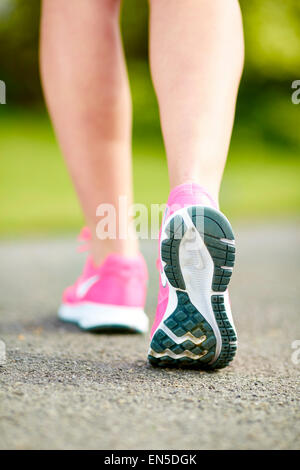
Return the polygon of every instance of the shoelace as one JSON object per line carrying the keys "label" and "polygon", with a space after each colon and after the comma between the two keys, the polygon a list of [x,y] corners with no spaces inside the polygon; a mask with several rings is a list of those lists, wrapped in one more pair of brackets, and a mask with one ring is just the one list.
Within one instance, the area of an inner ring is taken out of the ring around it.
{"label": "shoelace", "polygon": [[81,230],[79,234],[77,239],[79,243],[78,248],[77,246],[77,251],[81,253],[81,252],[85,252],[89,250],[90,246],[91,236],[91,232],[89,228],[90,227],[84,226]]}

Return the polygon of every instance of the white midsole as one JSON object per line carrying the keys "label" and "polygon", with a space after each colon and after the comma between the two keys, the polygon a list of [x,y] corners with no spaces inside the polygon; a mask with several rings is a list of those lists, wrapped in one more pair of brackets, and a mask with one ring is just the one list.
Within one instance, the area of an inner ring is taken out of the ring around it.
{"label": "white midsole", "polygon": [[148,329],[149,321],[147,316],[142,308],[136,307],[119,306],[89,302],[83,302],[76,305],[72,305],[64,303],[59,307],[58,314],[59,318],[64,321],[74,322],[78,324],[78,326],[84,329],[89,329],[108,326],[118,326],[132,329],[145,333]]}
{"label": "white midsole", "polygon": [[[228,301],[228,292],[215,292],[211,289],[214,270],[214,264],[210,254],[194,224],[188,213],[188,208],[193,206],[188,206],[174,212],[166,221],[162,229],[161,242],[169,237],[165,229],[170,222],[175,216],[180,215],[183,219],[187,229],[180,244],[179,251],[179,260],[181,272],[184,279],[186,290],[192,303],[210,325],[212,327],[216,340],[216,345],[215,354],[210,363],[215,362],[220,354],[222,346],[222,341],[220,331],[212,308],[211,295],[223,295],[226,303],[226,311],[231,321],[232,319],[230,305]],[[176,292],[178,290],[171,285],[163,272],[169,287],[169,296],[166,311],[157,329],[162,329],[171,337],[174,342],[180,344],[187,339],[187,335],[179,337],[166,331],[166,327],[163,322],[175,311],[178,302]],[[193,230],[194,242],[189,238]],[[171,357],[178,358],[178,355],[172,353]],[[162,266],[166,264],[162,259],[160,254]],[[183,355],[187,356],[189,351],[184,351]]]}
{"label": "white midsole", "polygon": [[174,359],[178,359],[184,357],[188,357],[195,360],[199,359],[206,355],[208,351],[204,350],[203,351],[202,353],[197,355],[188,350],[184,351],[183,353],[177,354],[176,354],[169,349],[167,349],[163,352],[162,353],[158,353],[152,349],[150,349],[149,354],[154,357],[158,358],[165,357],[166,355]]}

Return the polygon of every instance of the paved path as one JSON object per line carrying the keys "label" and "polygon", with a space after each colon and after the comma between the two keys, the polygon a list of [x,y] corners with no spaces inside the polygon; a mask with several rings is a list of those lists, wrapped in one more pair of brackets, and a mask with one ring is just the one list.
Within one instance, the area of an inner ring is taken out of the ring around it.
{"label": "paved path", "polygon": [[[299,311],[299,226],[284,223],[277,225],[238,226],[236,230],[239,257],[231,286],[232,300],[240,341],[239,353],[233,365],[225,370],[214,373],[153,369],[145,362],[149,338],[135,335],[101,335],[82,333],[74,326],[61,324],[56,318],[56,310],[62,288],[66,283],[74,280],[80,269],[82,255],[76,254],[74,242],[69,239],[8,242],[0,243],[0,337],[5,341],[7,349],[7,363],[0,371],[0,448],[19,449],[63,448],[134,449],[142,448],[155,449],[232,449],[292,449],[299,448],[300,435],[299,416],[299,377],[300,365],[293,364],[291,343],[300,338]],[[152,319],[156,301],[155,244],[145,241],[143,248],[150,270],[150,289],[146,309]]]}

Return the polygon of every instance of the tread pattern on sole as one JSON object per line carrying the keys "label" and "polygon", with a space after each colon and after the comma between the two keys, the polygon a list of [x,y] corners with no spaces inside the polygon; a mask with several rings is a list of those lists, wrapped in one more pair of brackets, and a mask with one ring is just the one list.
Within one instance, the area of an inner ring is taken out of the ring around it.
{"label": "tread pattern on sole", "polygon": [[[166,367],[172,366],[179,367],[191,367],[215,369],[226,367],[234,358],[237,347],[237,340],[235,332],[228,318],[222,293],[227,289],[231,276],[235,258],[234,236],[229,222],[222,214],[211,208],[199,206],[194,206],[188,209],[188,213],[205,244],[214,262],[214,271],[212,283],[212,289],[216,294],[211,297],[212,308],[219,328],[222,341],[221,351],[216,361],[210,364],[215,354],[216,339],[212,328],[201,314],[190,301],[189,297],[187,292],[177,291],[178,304],[175,310],[164,322],[165,326],[175,335],[179,338],[188,335],[192,335],[189,339],[183,338],[182,342],[176,342],[161,329],[157,330],[152,339],[148,358],[150,363],[157,366]],[[181,272],[179,260],[179,247],[183,236],[187,229],[183,219],[180,215],[175,215],[166,227],[167,239],[162,241],[161,253],[162,259],[166,264],[164,270],[171,285],[177,289],[185,290],[185,283]],[[195,344],[195,339],[205,336],[205,340],[199,344]]]}
{"label": "tread pattern on sole", "polygon": [[212,208],[195,206],[187,210],[194,224],[201,236],[214,262],[214,274],[212,284],[212,290],[218,292],[224,292],[227,288],[230,280],[235,259],[235,247],[229,242],[221,241],[222,239],[234,241],[234,236],[230,225],[226,218]]}
{"label": "tread pattern on sole", "polygon": [[224,301],[224,295],[213,295],[211,300],[214,313],[221,334],[222,342],[222,346],[221,351],[218,357],[216,362],[211,365],[215,368],[223,368],[227,366],[233,359],[236,353],[237,347],[237,339],[236,334],[227,316]]}
{"label": "tread pattern on sole", "polygon": [[[215,352],[216,341],[214,333],[210,325],[190,301],[187,292],[176,291],[178,302],[177,307],[174,311],[164,322],[167,328],[179,339],[177,343],[161,329],[157,330],[152,338],[151,345],[152,354],[148,356],[149,360],[152,364],[164,367],[164,366],[193,365],[197,367],[205,365],[213,359]],[[186,357],[173,357],[188,353]],[[187,332],[191,336],[186,339]],[[167,354],[171,351],[172,356]]]}
{"label": "tread pattern on sole", "polygon": [[176,288],[185,289],[185,283],[181,271],[179,261],[179,247],[183,236],[186,230],[186,227],[183,220],[181,216],[175,216],[170,222],[167,227],[166,231],[168,238],[162,241],[161,248],[161,255],[162,259],[166,264],[164,268],[165,273],[171,285]]}

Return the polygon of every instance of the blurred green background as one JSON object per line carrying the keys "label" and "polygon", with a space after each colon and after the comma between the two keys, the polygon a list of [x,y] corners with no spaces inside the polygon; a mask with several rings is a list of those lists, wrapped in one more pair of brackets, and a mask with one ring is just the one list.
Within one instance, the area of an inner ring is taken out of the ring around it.
{"label": "blurred green background", "polygon": [[[234,132],[222,188],[221,206],[227,215],[241,220],[285,218],[298,216],[300,198],[299,172],[300,168],[300,106],[291,103],[292,81],[300,78],[300,0],[241,0],[244,24],[246,48],[245,69],[239,94]],[[38,73],[38,56],[39,0],[0,0],[0,79],[5,81],[7,89],[7,104],[0,107],[0,235],[5,236],[47,233],[77,229],[83,221],[77,201],[53,133],[43,102]],[[146,0],[125,0],[123,4],[122,27],[134,105],[133,149],[135,198],[136,202],[148,204],[165,202],[168,192],[168,182],[165,155],[160,129],[157,104],[152,86],[147,62],[148,10]]]}

